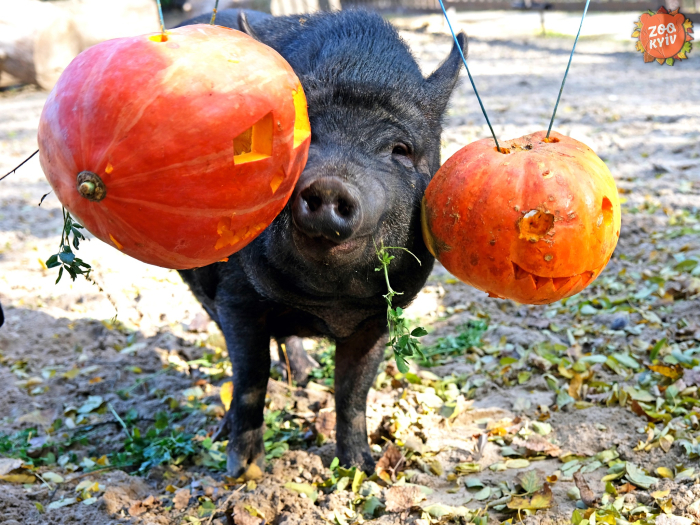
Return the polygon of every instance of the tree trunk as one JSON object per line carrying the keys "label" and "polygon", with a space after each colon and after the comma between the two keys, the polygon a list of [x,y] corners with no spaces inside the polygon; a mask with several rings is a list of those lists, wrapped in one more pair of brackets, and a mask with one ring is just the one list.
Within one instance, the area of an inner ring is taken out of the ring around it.
{"label": "tree trunk", "polygon": [[34,0],[15,0],[3,3],[3,8],[0,17],[0,68],[25,83],[36,84],[45,89],[51,89],[64,69],[81,50],[81,40],[70,17],[60,9],[51,4]]}

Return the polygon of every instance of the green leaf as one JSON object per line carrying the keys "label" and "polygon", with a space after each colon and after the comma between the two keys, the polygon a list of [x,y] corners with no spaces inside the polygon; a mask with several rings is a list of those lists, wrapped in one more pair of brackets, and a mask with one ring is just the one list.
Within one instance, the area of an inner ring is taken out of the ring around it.
{"label": "green leaf", "polygon": [[664,338],[660,340],[659,340],[653,347],[650,353],[650,359],[653,363],[658,357],[660,350],[666,345],[667,339],[668,338]]}
{"label": "green leaf", "polygon": [[339,464],[339,458],[337,457],[335,457],[332,461],[329,467],[330,470],[333,471],[338,468]]}
{"label": "green leaf", "polygon": [[421,327],[417,327],[411,332],[411,336],[416,337],[420,337],[424,336],[428,334],[427,330],[424,329],[426,328]]}
{"label": "green leaf", "polygon": [[578,312],[582,315],[594,315],[598,313],[598,310],[592,306],[588,304],[584,304]]}
{"label": "green leaf", "polygon": [[284,487],[295,492],[299,494],[305,494],[311,501],[315,503],[318,497],[318,493],[311,484],[303,483],[299,483],[289,482],[284,485]]}
{"label": "green leaf", "polygon": [[626,354],[615,353],[611,355],[616,361],[626,367],[634,369],[638,369],[641,365],[634,359]]}
{"label": "green leaf", "polygon": [[169,420],[167,412],[161,411],[156,414],[155,428],[158,430],[163,430],[167,428],[169,424]]}
{"label": "green leaf", "polygon": [[86,414],[91,412],[99,408],[104,402],[103,398],[100,396],[89,396],[87,400],[77,411],[80,414]]}
{"label": "green leaf", "polygon": [[465,486],[468,488],[483,488],[484,486],[483,482],[482,482],[477,478],[467,478],[465,481]]}
{"label": "green leaf", "polygon": [[693,259],[687,259],[677,264],[674,269],[678,271],[690,272],[698,266],[698,261]]}
{"label": "green leaf", "polygon": [[384,505],[381,500],[379,500],[376,496],[372,496],[367,498],[363,504],[362,509],[362,513],[374,517],[378,509],[384,507]]}
{"label": "green leaf", "polygon": [[60,265],[61,264],[58,259],[58,254],[53,255],[47,259],[45,263],[48,268],[52,268]]}
{"label": "green leaf", "polygon": [[630,462],[627,462],[625,468],[627,478],[632,484],[644,489],[649,489],[653,484],[657,483],[660,479],[645,474],[643,470]]}
{"label": "green leaf", "polygon": [[77,503],[77,498],[66,498],[50,503],[46,509],[51,510],[57,509]]}
{"label": "green leaf", "polygon": [[519,478],[519,482],[522,488],[527,494],[531,494],[540,490],[544,484],[544,479],[543,481],[535,470],[531,470],[522,474]]}
{"label": "green leaf", "polygon": [[397,366],[398,370],[403,374],[406,374],[410,369],[406,360],[402,356],[395,352],[395,359]]}
{"label": "green leaf", "polygon": [[489,487],[485,487],[473,495],[475,496],[473,497],[478,501],[483,501],[487,499],[491,496],[491,488]]}

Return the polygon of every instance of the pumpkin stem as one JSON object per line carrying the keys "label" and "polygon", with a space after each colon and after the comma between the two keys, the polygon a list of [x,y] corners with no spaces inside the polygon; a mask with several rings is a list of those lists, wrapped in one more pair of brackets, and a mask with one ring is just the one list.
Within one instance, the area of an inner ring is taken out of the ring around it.
{"label": "pumpkin stem", "polygon": [[467,62],[461,47],[457,39],[446,11],[442,0],[439,0],[439,2],[451,33],[457,47],[463,63],[467,72],[469,79],[489,128],[491,132],[499,152],[502,152],[494,131],[487,114],[485,108],[479,95],[473,79],[467,64]]}
{"label": "pumpkin stem", "polygon": [[95,173],[88,171],[81,171],[77,177],[77,192],[83,197],[94,202],[98,202],[105,198],[107,193],[107,189],[101,178]]}
{"label": "pumpkin stem", "polygon": [[212,15],[212,17],[210,21],[210,25],[214,25],[216,16],[218,10],[219,0],[216,0],[213,10]]}
{"label": "pumpkin stem", "polygon": [[549,139],[553,123],[558,107],[572,60],[576,46],[578,40],[581,32],[582,26],[591,0],[587,0],[584,9],[580,24],[572,49],[567,66],[565,73],[559,92],[558,96],[551,119],[549,125],[546,137],[546,139]]}

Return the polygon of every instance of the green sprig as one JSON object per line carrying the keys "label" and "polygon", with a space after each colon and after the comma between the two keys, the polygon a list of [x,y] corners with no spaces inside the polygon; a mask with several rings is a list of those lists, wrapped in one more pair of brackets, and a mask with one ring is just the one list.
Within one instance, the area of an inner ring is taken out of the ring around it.
{"label": "green sprig", "polygon": [[398,369],[402,373],[406,374],[409,370],[408,359],[418,355],[421,359],[425,359],[418,339],[428,333],[422,326],[411,330],[408,322],[403,316],[404,310],[400,307],[393,308],[393,299],[396,295],[400,295],[404,293],[395,291],[391,286],[389,279],[388,268],[394,258],[387,250],[403,250],[411,255],[421,264],[420,260],[411,252],[407,249],[402,247],[386,247],[382,244],[381,248],[375,247],[380,264],[374,271],[383,271],[388,291],[384,296],[387,304],[387,323],[389,330],[389,339],[386,346],[392,348]]}
{"label": "green sprig", "polygon": [[90,281],[90,276],[91,266],[76,256],[71,246],[71,235],[73,236],[72,243],[73,248],[78,249],[81,240],[85,240],[85,235],[80,231],[84,227],[75,221],[67,210],[63,207],[63,214],[64,224],[58,252],[47,259],[45,263],[48,268],[60,267],[56,283],[62,278],[64,270],[69,274],[73,281],[80,275],[84,275]]}

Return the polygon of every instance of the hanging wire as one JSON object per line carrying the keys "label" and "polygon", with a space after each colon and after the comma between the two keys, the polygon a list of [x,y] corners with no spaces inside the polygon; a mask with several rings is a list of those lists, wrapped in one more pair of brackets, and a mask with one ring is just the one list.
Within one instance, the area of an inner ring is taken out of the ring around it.
{"label": "hanging wire", "polygon": [[17,166],[6,174],[4,176],[0,177],[0,181],[4,180],[6,178],[10,175],[14,173],[21,167],[38,153],[39,153],[39,150],[37,150],[24,160]]}
{"label": "hanging wire", "polygon": [[213,9],[210,25],[214,25],[216,16],[217,14],[219,2],[219,0],[216,0],[215,5]]}
{"label": "hanging wire", "polygon": [[499,152],[502,152],[497,139],[496,136],[476,87],[473,79],[468,67],[467,62],[451,24],[442,0],[439,1],[442,11],[446,20],[454,41],[457,47],[463,63],[476,96],[488,126],[491,132]]}
{"label": "hanging wire", "polygon": [[161,4],[161,0],[156,0],[157,4],[160,22],[161,32],[162,35],[165,36],[165,26],[162,8]]}
{"label": "hanging wire", "polygon": [[562,94],[567,76],[569,71],[576,46],[577,42],[579,38],[584,20],[589,6],[590,0],[587,0],[584,9],[579,27],[568,62],[564,77],[561,85],[556,103],[553,112],[549,125],[546,137],[548,139],[551,132],[552,127],[553,123],[558,107]]}

